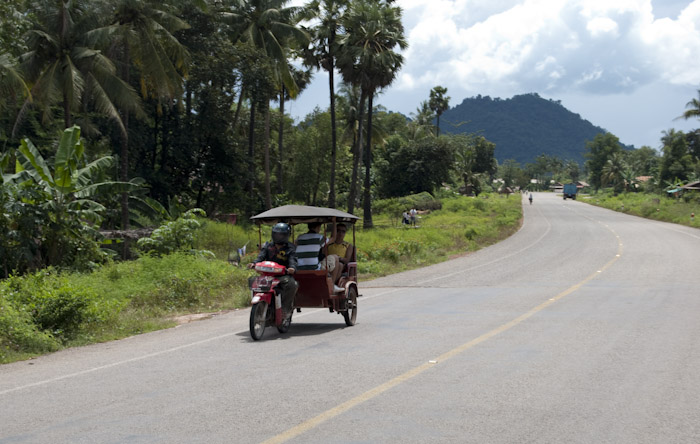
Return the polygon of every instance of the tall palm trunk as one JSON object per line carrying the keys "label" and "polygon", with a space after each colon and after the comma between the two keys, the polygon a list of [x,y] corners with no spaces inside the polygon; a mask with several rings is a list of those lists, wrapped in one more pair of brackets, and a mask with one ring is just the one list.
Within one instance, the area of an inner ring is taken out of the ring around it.
{"label": "tall palm trunk", "polygon": [[[120,180],[123,182],[128,182],[129,170],[129,111],[125,109],[122,113],[122,121],[124,129],[121,140],[120,153]],[[121,230],[127,230],[130,228],[128,196],[128,192],[123,192],[120,197],[121,215]],[[129,45],[124,46],[122,77],[125,83],[129,84],[130,68],[130,54]],[[122,258],[126,260],[129,256],[130,242],[128,238],[125,238],[123,243]]]}
{"label": "tall palm trunk", "polygon": [[371,155],[372,125],[373,103],[373,97],[374,93],[370,92],[369,96],[367,134],[367,142],[365,148],[365,154],[364,158],[365,166],[364,195],[363,210],[363,228],[372,228],[373,226],[371,207],[371,184],[370,171],[372,158]]}
{"label": "tall palm trunk", "polygon": [[283,159],[283,150],[284,128],[284,116],[285,94],[285,88],[283,84],[280,95],[280,119],[278,137],[278,146],[277,169],[277,175],[276,194],[282,194],[283,190],[282,165]]}
{"label": "tall palm trunk", "polygon": [[256,106],[255,93],[253,93],[251,100],[249,126],[249,142],[248,151],[249,173],[248,189],[250,201],[250,209],[252,214],[252,209],[254,193],[255,177],[255,151],[254,147],[255,139],[255,120]]}
{"label": "tall palm trunk", "polygon": [[362,90],[360,98],[360,102],[358,114],[358,133],[356,147],[354,147],[353,160],[353,166],[351,182],[351,186],[348,198],[348,213],[352,214],[355,208],[355,202],[357,194],[359,169],[362,159],[362,137],[364,112],[364,104],[366,95],[364,90]]}
{"label": "tall palm trunk", "polygon": [[271,197],[270,162],[270,104],[268,99],[265,114],[265,129],[264,152],[265,193],[265,201],[266,209],[272,208]]}
{"label": "tall palm trunk", "polygon": [[330,105],[331,121],[331,134],[332,140],[331,157],[330,185],[328,206],[331,208],[336,208],[336,191],[335,187],[336,171],[337,142],[336,125],[335,101],[334,84],[333,63],[331,59],[331,68],[329,72]]}
{"label": "tall palm trunk", "polygon": [[[336,207],[336,192],[335,188],[336,170],[337,143],[336,124],[335,101],[334,78],[334,58],[332,54],[329,57],[329,82],[330,102],[331,124],[331,135],[332,139],[331,154],[330,188],[329,193],[328,205],[331,209]],[[332,29],[328,45],[329,49],[333,47],[336,35],[335,34],[335,29]]]}
{"label": "tall palm trunk", "polygon": [[244,86],[242,84],[234,116],[233,122],[231,126],[231,127],[234,132],[235,133],[240,114],[241,109],[243,100],[244,100],[245,94]]}

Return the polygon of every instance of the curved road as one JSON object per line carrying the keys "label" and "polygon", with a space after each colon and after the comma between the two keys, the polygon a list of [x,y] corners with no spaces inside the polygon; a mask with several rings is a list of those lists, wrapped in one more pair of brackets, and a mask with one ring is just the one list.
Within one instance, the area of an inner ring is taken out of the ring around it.
{"label": "curved road", "polygon": [[310,443],[699,443],[700,437],[700,231],[625,215],[545,194],[536,194],[533,206],[524,201],[525,224],[517,234],[495,246],[438,265],[362,283],[357,326],[346,328],[341,317],[319,309],[297,313],[289,334],[279,335],[273,327],[261,342],[251,342],[247,331],[248,309],[129,339],[69,350],[30,361],[0,366],[0,443],[228,443],[281,442]]}

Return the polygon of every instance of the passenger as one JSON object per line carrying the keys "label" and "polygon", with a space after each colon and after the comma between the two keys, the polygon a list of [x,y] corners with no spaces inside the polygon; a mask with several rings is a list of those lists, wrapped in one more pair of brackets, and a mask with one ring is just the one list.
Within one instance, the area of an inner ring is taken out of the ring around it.
{"label": "passenger", "polygon": [[288,240],[291,233],[291,229],[287,223],[277,223],[272,229],[271,240],[264,244],[256,260],[248,265],[248,268],[252,268],[256,263],[264,261],[271,261],[287,267],[287,271],[288,275],[280,276],[278,286],[280,290],[285,318],[290,317],[293,311],[294,299],[298,288],[298,284],[292,276],[298,267],[298,263],[295,245]]}
{"label": "passenger", "polygon": [[[339,257],[334,254],[329,254],[324,257],[323,251],[323,247],[335,241],[336,234],[334,232],[329,240],[319,231],[322,225],[320,222],[308,223],[308,232],[299,236],[296,241],[298,262],[300,270],[326,270],[330,272],[333,283],[337,282],[342,272],[342,266],[339,265]],[[334,285],[334,291],[338,292],[344,289]]]}
{"label": "passenger", "polygon": [[341,268],[346,267],[348,263],[352,261],[354,250],[353,245],[343,240],[347,230],[346,225],[338,222],[336,230],[336,240],[328,246],[328,254],[334,254],[338,256],[340,263],[344,265]]}

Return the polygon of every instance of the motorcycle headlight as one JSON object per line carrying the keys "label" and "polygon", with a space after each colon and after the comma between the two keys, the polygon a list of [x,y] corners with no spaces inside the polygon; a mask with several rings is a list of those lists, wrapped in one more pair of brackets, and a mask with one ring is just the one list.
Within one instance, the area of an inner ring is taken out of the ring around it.
{"label": "motorcycle headlight", "polygon": [[255,268],[255,270],[260,272],[275,273],[276,271],[274,267],[261,265],[256,265]]}
{"label": "motorcycle headlight", "polygon": [[271,290],[273,279],[266,276],[258,276],[253,278],[250,282],[250,287],[253,292],[267,292]]}

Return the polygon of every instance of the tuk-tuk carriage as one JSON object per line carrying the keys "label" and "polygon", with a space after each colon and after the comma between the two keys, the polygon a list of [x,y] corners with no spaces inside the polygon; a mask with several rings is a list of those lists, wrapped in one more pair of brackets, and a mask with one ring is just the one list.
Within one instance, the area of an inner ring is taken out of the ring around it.
{"label": "tuk-tuk carriage", "polygon": [[[292,241],[302,232],[294,233],[295,225],[317,222],[327,225],[335,222],[344,224],[348,227],[352,226],[352,255],[347,264],[336,264],[345,267],[336,286],[326,270],[297,270],[293,276],[299,285],[294,301],[294,308],[298,313],[304,308],[328,308],[331,313],[335,312],[342,315],[347,326],[355,325],[357,314],[357,300],[358,294],[355,231],[355,224],[359,217],[334,209],[309,206],[287,205],[268,210],[250,218],[259,226],[259,245],[263,245],[262,236],[262,225],[273,225],[280,222],[288,223],[292,228]],[[275,325],[281,333],[287,332],[291,323],[291,319],[283,320],[279,295],[274,295],[274,284],[272,278],[282,272],[274,263],[262,262],[255,265],[255,269],[262,275],[251,280],[252,304],[250,319],[250,332],[253,339],[260,340],[267,325]]]}

